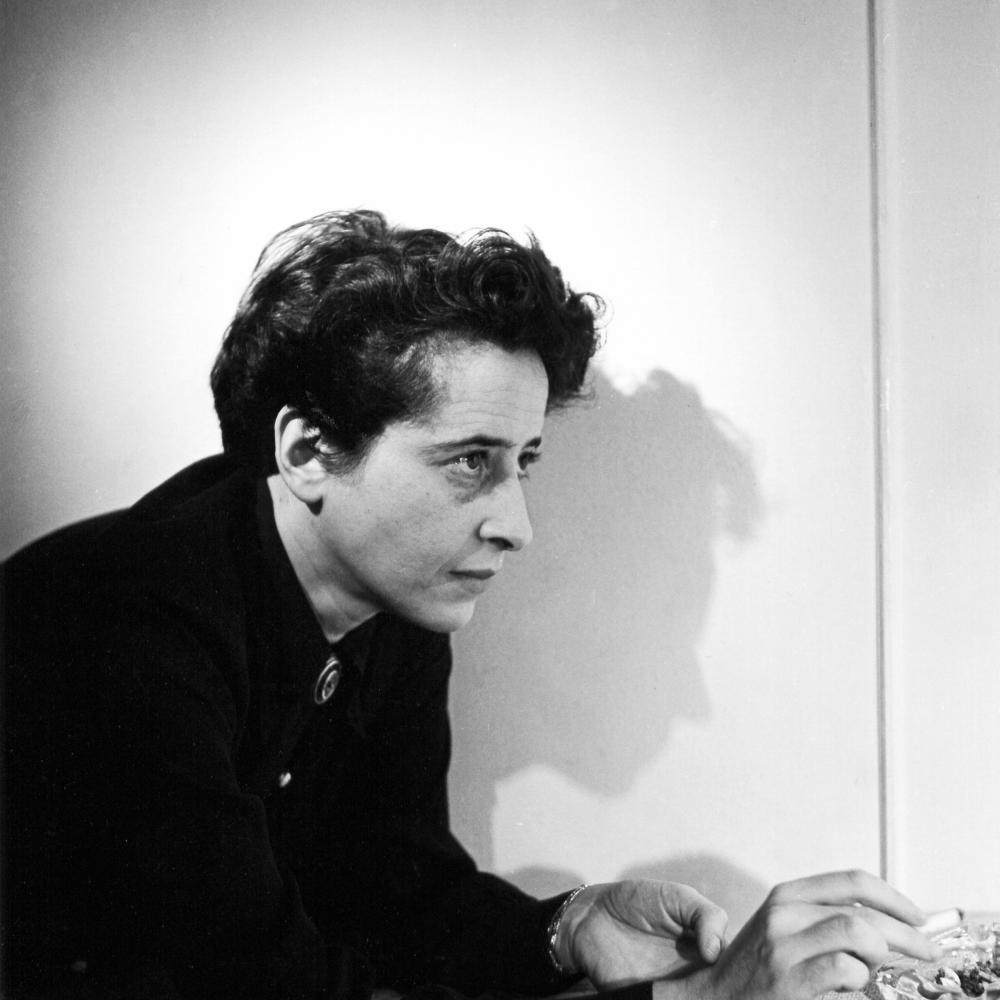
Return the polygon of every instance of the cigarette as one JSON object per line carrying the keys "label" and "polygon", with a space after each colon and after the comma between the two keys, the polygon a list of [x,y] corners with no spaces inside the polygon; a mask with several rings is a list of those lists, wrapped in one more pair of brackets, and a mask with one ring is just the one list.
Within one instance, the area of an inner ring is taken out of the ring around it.
{"label": "cigarette", "polygon": [[959,926],[964,920],[964,911],[959,908],[951,908],[930,914],[928,920],[918,929],[926,935],[933,936],[946,932]]}

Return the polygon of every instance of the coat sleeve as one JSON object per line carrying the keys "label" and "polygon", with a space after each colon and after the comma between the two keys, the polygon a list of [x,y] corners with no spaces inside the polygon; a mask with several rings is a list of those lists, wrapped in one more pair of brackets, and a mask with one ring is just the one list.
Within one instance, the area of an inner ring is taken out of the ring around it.
{"label": "coat sleeve", "polygon": [[548,956],[547,927],[563,896],[539,902],[496,876],[480,871],[450,831],[446,782],[451,750],[447,703],[451,656],[446,639],[426,634],[408,643],[408,664],[394,679],[385,716],[374,743],[371,770],[376,786],[373,849],[376,926],[380,927],[383,984],[402,988],[434,982],[473,995],[492,990],[537,994],[553,992],[572,981],[556,973]]}

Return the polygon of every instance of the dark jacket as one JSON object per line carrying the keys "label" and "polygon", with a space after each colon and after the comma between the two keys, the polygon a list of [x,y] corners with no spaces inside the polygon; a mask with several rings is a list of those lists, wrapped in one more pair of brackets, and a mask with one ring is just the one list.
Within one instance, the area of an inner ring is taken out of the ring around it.
{"label": "dark jacket", "polygon": [[5,573],[5,957],[12,998],[19,982],[49,990],[69,970],[91,984],[124,977],[161,986],[165,995],[231,997],[360,997],[377,984],[410,989],[437,982],[473,995],[490,989],[539,994],[560,986],[547,957],[545,928],[560,899],[540,902],[477,868],[449,831],[445,783],[450,751],[446,704],[450,659],[448,638],[380,614],[333,647],[343,666],[340,682],[329,702],[316,704],[316,680],[331,653],[276,534],[267,487],[216,457],[187,468],[127,511],[36,543],[9,561]]}

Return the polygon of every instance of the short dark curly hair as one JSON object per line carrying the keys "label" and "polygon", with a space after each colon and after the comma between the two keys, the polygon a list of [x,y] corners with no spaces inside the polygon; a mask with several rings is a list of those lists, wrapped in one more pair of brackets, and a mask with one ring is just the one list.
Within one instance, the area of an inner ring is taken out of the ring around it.
{"label": "short dark curly hair", "polygon": [[274,471],[274,422],[283,405],[297,409],[339,458],[339,469],[355,467],[389,423],[430,414],[440,399],[432,370],[435,356],[452,346],[489,344],[511,351],[536,350],[549,378],[549,409],[563,405],[582,394],[588,364],[599,344],[598,321],[604,306],[597,296],[572,292],[532,235],[525,246],[498,229],[481,230],[460,239],[433,229],[412,230],[389,225],[379,212],[329,212],[296,224],[277,235],[263,251],[212,369],[211,384],[226,453],[262,472]]}

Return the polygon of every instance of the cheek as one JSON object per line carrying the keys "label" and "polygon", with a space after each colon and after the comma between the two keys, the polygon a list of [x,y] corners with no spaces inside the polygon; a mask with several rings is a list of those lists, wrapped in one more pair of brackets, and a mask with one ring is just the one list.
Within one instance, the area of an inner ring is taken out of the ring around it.
{"label": "cheek", "polygon": [[394,549],[401,563],[413,569],[432,569],[449,566],[469,551],[476,536],[476,521],[472,511],[464,505],[440,504],[431,509],[418,505],[411,507],[404,516],[392,524],[387,540]]}

